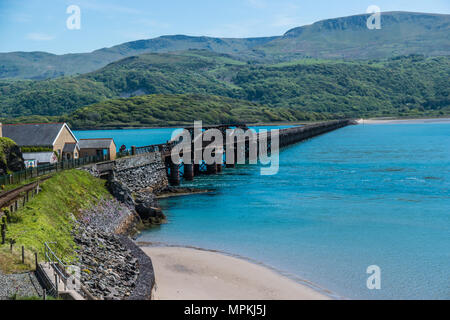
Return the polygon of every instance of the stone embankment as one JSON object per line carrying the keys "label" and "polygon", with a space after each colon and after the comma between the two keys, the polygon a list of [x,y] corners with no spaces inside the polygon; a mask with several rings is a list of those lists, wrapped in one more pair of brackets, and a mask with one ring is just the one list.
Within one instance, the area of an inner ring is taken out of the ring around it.
{"label": "stone embankment", "polygon": [[165,221],[165,217],[160,209],[155,195],[168,188],[168,180],[165,165],[162,160],[160,152],[154,152],[131,157],[121,158],[116,160],[98,164],[92,166],[88,169],[93,175],[98,177],[106,175],[108,180],[107,186],[113,196],[121,202],[133,208],[144,223],[155,224],[159,224]]}
{"label": "stone embankment", "polygon": [[81,212],[81,218],[74,234],[75,240],[78,246],[79,265],[81,272],[81,282],[94,297],[101,299],[130,299],[135,300],[150,299],[155,279],[151,260],[127,235],[134,232],[140,221],[152,224],[158,224],[166,220],[158,204],[155,194],[167,188],[168,184],[167,176],[164,164],[159,153],[149,153],[93,165],[85,169],[95,176],[100,177],[108,177],[107,186],[115,200],[101,200],[95,207]]}
{"label": "stone embankment", "polygon": [[78,264],[81,272],[81,282],[94,297],[101,299],[114,300],[125,299],[131,296],[136,285],[139,275],[139,270],[138,261],[130,250],[122,244],[120,235],[99,231],[99,229],[85,224],[80,224],[76,230],[75,235],[75,241],[79,248],[77,252],[79,260]]}

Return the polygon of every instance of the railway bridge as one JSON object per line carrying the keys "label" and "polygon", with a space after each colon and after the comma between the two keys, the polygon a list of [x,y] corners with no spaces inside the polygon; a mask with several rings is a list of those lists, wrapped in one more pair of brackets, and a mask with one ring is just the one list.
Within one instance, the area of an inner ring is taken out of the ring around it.
{"label": "railway bridge", "polygon": [[[181,178],[190,181],[194,180],[195,176],[206,174],[216,174],[222,171],[224,167],[229,168],[233,168],[236,164],[251,163],[257,163],[261,154],[261,147],[266,146],[267,155],[269,155],[275,147],[282,148],[299,142],[349,125],[358,124],[352,120],[336,120],[301,126],[299,126],[278,130],[278,139],[275,139],[274,133],[270,130],[265,133],[257,133],[248,128],[246,125],[229,125],[209,126],[203,127],[201,132],[195,132],[195,127],[186,127],[184,131],[189,133],[189,140],[187,148],[180,149],[180,161],[173,161],[172,152],[180,143],[185,142],[186,136],[170,141],[165,144],[142,147],[132,149],[132,154],[139,154],[151,152],[160,152],[162,161],[164,162],[168,178],[170,184],[175,186],[180,184]],[[215,161],[209,164],[203,159],[196,156],[198,154],[203,155],[211,145],[211,137],[204,139],[206,134],[210,129],[214,129],[221,133],[222,137],[220,144],[212,151]],[[231,132],[235,132],[238,128],[245,134],[234,136],[232,140],[226,138]],[[190,160],[185,161],[183,156],[186,151],[191,153]],[[273,145],[276,141],[277,145]]]}

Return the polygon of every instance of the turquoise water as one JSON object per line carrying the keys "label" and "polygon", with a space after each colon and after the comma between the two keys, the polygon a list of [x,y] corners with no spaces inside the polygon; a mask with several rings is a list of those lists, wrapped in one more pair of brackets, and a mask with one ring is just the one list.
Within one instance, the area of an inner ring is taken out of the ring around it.
{"label": "turquoise water", "polygon": [[171,138],[172,132],[177,129],[169,128],[159,128],[155,129],[132,129],[120,130],[122,129],[114,130],[102,130],[72,131],[78,139],[107,138],[113,138],[118,149],[124,144],[129,150],[132,145],[137,146],[137,147],[164,143]]}
{"label": "turquoise water", "polygon": [[[234,169],[225,169],[221,175],[197,177],[189,186],[212,189],[211,193],[166,199],[160,202],[170,222],[142,234],[138,240],[180,245],[188,245],[224,251],[253,259],[295,277],[308,280],[344,298],[383,299],[401,298],[414,299],[450,299],[450,124],[404,124],[400,125],[365,125],[347,127],[283,149],[280,155],[280,170],[276,176],[259,176],[259,166],[240,166]],[[366,285],[368,265],[378,265],[381,269],[381,290],[368,290]]]}

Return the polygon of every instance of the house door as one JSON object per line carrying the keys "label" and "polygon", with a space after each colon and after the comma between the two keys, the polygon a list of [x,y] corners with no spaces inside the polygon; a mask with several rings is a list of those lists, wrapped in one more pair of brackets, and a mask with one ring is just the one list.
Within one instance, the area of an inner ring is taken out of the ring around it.
{"label": "house door", "polygon": [[103,155],[103,150],[102,149],[98,149],[97,151],[96,149],[96,153],[97,157],[101,159]]}

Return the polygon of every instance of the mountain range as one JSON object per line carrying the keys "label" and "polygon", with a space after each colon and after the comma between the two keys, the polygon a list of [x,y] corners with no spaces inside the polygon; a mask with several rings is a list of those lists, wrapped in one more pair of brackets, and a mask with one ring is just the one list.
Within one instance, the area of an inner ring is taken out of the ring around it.
{"label": "mountain range", "polygon": [[304,58],[357,60],[376,59],[385,59],[400,55],[419,54],[427,56],[444,56],[450,53],[450,15],[440,14],[400,12],[386,12],[381,15],[382,29],[369,30],[366,25],[369,15],[365,14],[319,21],[311,25],[291,29],[281,36],[256,38],[227,38],[197,37],[181,35],[163,36],[154,39],[133,41],[87,53],[78,53],[58,55],[44,52],[18,52],[0,53],[0,79],[28,79],[41,80],[91,72],[121,59],[147,53],[160,53],[175,52],[195,49],[227,54],[240,61],[255,63],[273,63],[290,61]]}

